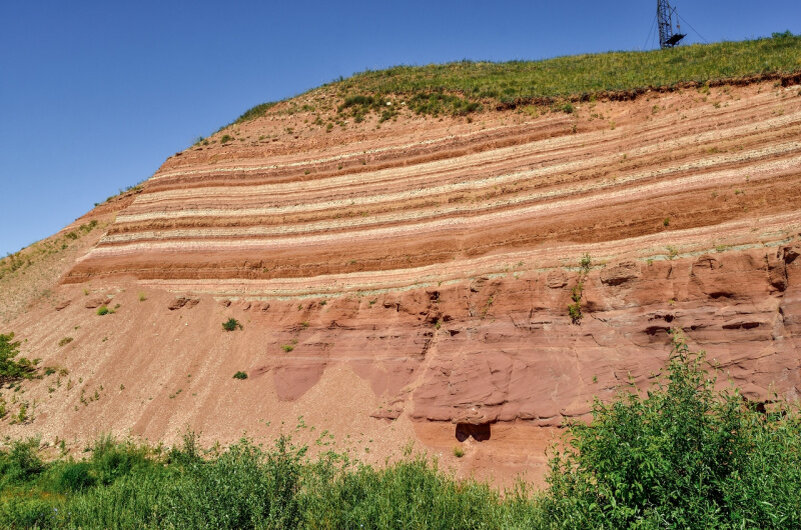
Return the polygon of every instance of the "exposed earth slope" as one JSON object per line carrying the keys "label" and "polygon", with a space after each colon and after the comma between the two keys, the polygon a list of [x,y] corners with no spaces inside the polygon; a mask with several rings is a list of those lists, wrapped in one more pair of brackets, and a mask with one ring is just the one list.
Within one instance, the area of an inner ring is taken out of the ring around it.
{"label": "exposed earth slope", "polygon": [[[77,223],[102,220],[65,262],[60,280],[45,296],[30,290],[6,308],[4,328],[24,339],[24,353],[69,371],[23,385],[24,394],[4,392],[12,412],[25,402],[32,420],[2,424],[3,433],[84,441],[106,431],[170,440],[190,426],[210,440],[232,440],[244,432],[265,437],[302,415],[306,423],[371,449],[379,460],[412,438],[447,455],[457,443],[468,447],[464,458],[447,457],[460,469],[507,477],[518,471],[542,472],[544,448],[556,426],[587,413],[593,396],[605,398],[630,380],[643,388],[669,355],[667,329],[679,326],[750,399],[768,403],[776,393],[795,401],[801,383],[801,94],[793,83],[771,81],[647,92],[629,101],[582,101],[561,112],[535,106],[439,118],[400,114],[383,122],[377,112],[327,128],[316,118],[339,102],[323,90],[274,106],[262,117],[237,123],[168,160],[141,188]],[[220,323],[236,317],[243,329],[226,333]],[[249,375],[244,381],[231,378],[239,369]],[[101,304],[115,312],[98,316]]]}

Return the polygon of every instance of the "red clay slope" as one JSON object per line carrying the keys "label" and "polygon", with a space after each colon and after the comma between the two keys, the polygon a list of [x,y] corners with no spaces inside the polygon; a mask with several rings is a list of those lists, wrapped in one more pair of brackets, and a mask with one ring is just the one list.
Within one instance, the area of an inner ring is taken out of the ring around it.
{"label": "red clay slope", "polygon": [[[452,462],[461,469],[505,476],[528,468],[540,473],[549,429],[588,412],[592,396],[607,398],[630,378],[643,387],[669,354],[667,328],[680,327],[750,399],[767,401],[776,393],[794,400],[801,385],[801,103],[798,88],[761,84],[647,95],[631,102],[581,103],[574,113],[483,112],[474,120],[404,118],[380,125],[370,120],[330,132],[310,126],[313,114],[281,112],[280,104],[266,117],[235,126],[169,160],[117,216],[97,245],[78,259],[56,290],[55,302],[43,302],[9,324],[45,362],[69,368],[59,387],[51,381],[29,385],[25,399],[37,399],[36,419],[28,425],[1,425],[9,434],[44,432],[47,436],[84,440],[108,430],[169,440],[189,425],[211,439],[230,440],[245,431],[266,437],[276,425],[304,414],[306,423],[373,440],[373,454],[386,455],[412,437],[444,451],[466,442],[468,455]],[[592,257],[580,301],[583,319],[574,324],[567,310],[584,255]],[[219,324],[231,316],[243,322],[244,330],[226,333]],[[107,301],[117,312],[100,318],[90,306]],[[244,382],[230,377],[239,369],[250,375]],[[66,335],[76,339],[64,348],[56,345]],[[220,145],[223,133],[235,139]]]}

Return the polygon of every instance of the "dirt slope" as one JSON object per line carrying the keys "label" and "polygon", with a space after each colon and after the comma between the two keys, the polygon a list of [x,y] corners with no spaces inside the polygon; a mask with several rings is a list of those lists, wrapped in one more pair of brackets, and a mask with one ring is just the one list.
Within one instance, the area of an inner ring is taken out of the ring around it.
{"label": "dirt slope", "polygon": [[[669,354],[667,329],[678,325],[750,399],[768,401],[778,394],[796,400],[801,383],[801,99],[798,88],[767,83],[647,94],[633,101],[581,103],[573,113],[542,113],[537,109],[480,113],[473,119],[405,117],[380,124],[373,118],[329,131],[312,125],[313,113],[272,111],[268,116],[234,126],[169,160],[117,214],[95,246],[76,254],[56,287],[5,325],[25,339],[24,353],[69,371],[27,384],[4,399],[28,403],[34,419],[12,425],[8,416],[0,425],[2,433],[84,441],[106,431],[171,441],[187,427],[202,431],[206,440],[231,441],[244,433],[266,438],[303,420],[378,462],[413,440],[437,451],[459,471],[505,480],[523,470],[536,479],[543,474],[544,449],[565,419],[586,416],[593,396],[607,398],[630,378],[643,387]],[[579,281],[581,320],[573,323],[567,309]],[[220,324],[233,316],[244,329],[225,333]],[[98,317],[96,307],[104,301],[116,313]],[[452,456],[455,445],[466,446],[464,459]],[[592,259],[586,272],[578,264],[586,254]],[[231,378],[238,369],[249,373],[245,381]]]}

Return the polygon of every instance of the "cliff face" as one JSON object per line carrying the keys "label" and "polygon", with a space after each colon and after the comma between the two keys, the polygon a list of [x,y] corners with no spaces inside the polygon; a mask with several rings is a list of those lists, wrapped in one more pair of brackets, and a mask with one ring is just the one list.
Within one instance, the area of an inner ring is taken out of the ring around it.
{"label": "cliff face", "polygon": [[[31,425],[10,427],[81,438],[108,429],[164,438],[186,425],[202,428],[209,437],[226,438],[254,428],[254,418],[289,419],[300,413],[341,434],[357,429],[374,434],[387,447],[411,435],[437,448],[468,438],[477,447],[458,463],[466,469],[522,469],[535,464],[516,430],[551,427],[588,412],[593,395],[605,398],[630,380],[643,387],[669,356],[668,328],[679,327],[751,400],[770,401],[774,392],[794,400],[801,384],[801,208],[801,100],[796,89],[763,84],[647,95],[631,102],[582,103],[574,113],[491,112],[473,120],[406,118],[380,124],[369,120],[330,132],[310,126],[311,113],[276,113],[223,131],[233,140],[199,145],[169,159],[115,219],[99,242],[64,275],[54,297],[11,324],[46,361],[67,366],[85,387],[136,388],[136,397],[121,389],[95,403],[76,405],[77,389],[63,390],[65,399],[55,401],[39,387],[41,416]],[[113,316],[97,317],[89,302],[96,296],[121,305]],[[232,316],[244,323],[244,330],[225,333],[219,323]],[[63,349],[54,345],[66,333],[85,336]],[[231,383],[232,372],[246,370],[250,379]]]}

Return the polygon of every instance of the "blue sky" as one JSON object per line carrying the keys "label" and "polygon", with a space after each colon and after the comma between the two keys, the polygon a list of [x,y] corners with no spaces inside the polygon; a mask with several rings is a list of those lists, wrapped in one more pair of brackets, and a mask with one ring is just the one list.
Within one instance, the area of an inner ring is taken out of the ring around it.
{"label": "blue sky", "polygon": [[[487,60],[537,59],[569,54],[644,48],[655,13],[656,0],[625,0],[613,2],[478,1],[334,2],[289,1],[147,1],[132,2],[5,0],[0,9],[0,253],[13,252],[55,232],[119,190],[150,177],[166,157],[189,146],[197,136],[208,135],[255,104],[291,96],[343,75],[400,64],[424,64],[464,59]],[[749,39],[785,30],[801,34],[801,4],[796,0],[673,1],[679,12],[707,41]],[[690,31],[689,43],[701,40]]]}

